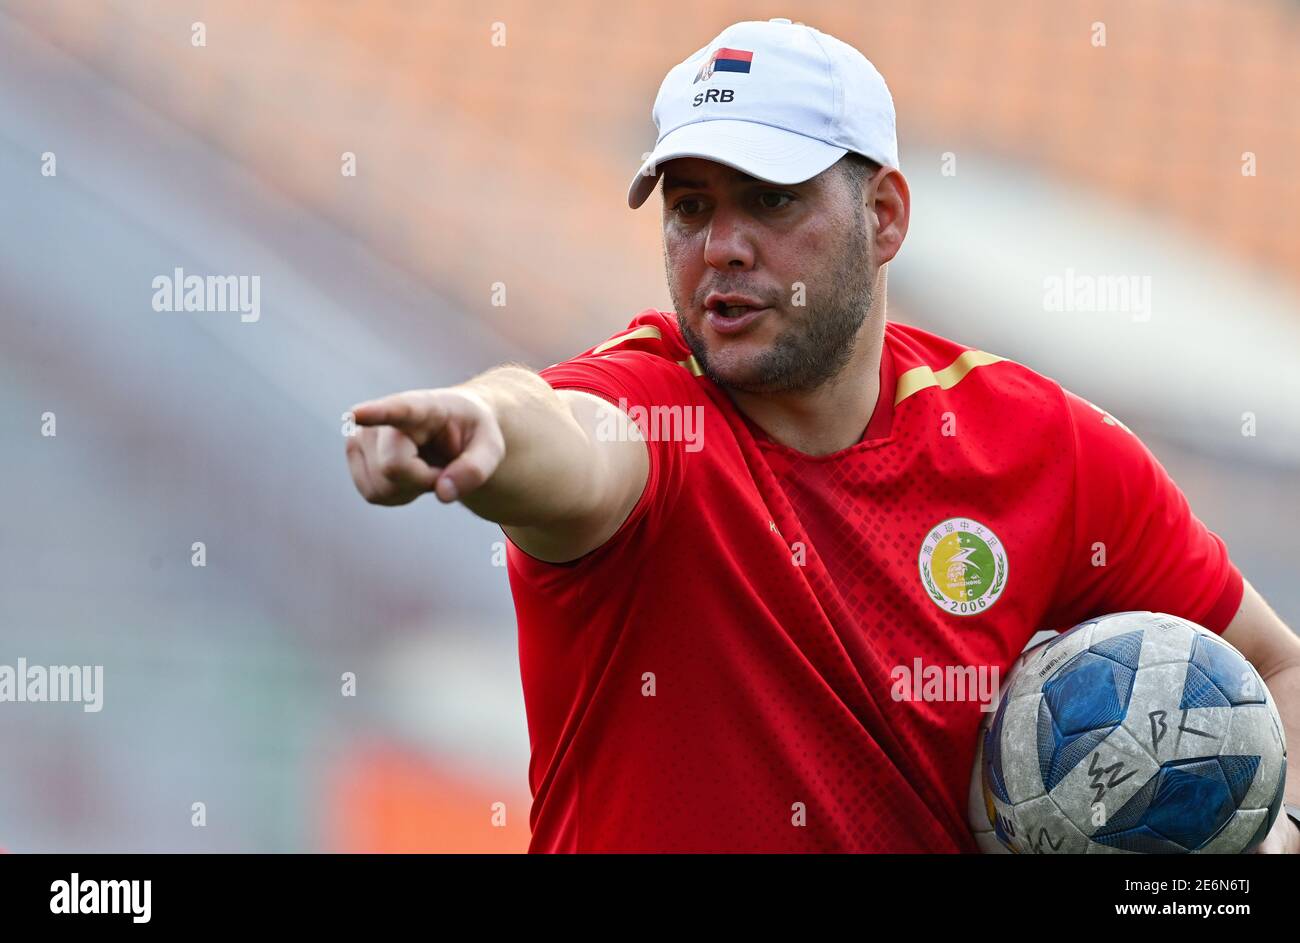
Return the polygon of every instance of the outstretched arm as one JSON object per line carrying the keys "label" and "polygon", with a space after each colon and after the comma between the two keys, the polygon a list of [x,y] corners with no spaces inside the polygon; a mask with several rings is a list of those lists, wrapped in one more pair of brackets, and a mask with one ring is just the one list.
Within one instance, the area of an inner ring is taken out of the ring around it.
{"label": "outstretched arm", "polygon": [[555,390],[541,377],[524,367],[508,365],[487,372],[463,384],[447,388],[409,391],[356,405],[352,411],[360,430],[347,441],[347,456],[354,483],[367,502],[389,506],[405,504],[431,490],[445,503],[458,500],[479,516],[498,523],[520,548],[544,561],[563,562],[585,555],[613,535],[639,500],[648,478],[649,458],[646,443],[625,413],[598,397],[577,391]]}

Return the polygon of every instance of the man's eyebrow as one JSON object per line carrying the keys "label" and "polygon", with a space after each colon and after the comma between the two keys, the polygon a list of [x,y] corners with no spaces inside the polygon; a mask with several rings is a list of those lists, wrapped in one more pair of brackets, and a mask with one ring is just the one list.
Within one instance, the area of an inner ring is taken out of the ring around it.
{"label": "man's eyebrow", "polygon": [[698,181],[671,174],[665,173],[663,179],[663,187],[665,191],[678,188],[690,188],[694,189],[703,188],[704,184]]}
{"label": "man's eyebrow", "polygon": [[[663,177],[663,187],[664,191],[681,188],[688,189],[704,189],[708,186],[703,182],[666,172]],[[741,183],[762,183],[759,179],[742,172],[737,172],[732,178]]]}

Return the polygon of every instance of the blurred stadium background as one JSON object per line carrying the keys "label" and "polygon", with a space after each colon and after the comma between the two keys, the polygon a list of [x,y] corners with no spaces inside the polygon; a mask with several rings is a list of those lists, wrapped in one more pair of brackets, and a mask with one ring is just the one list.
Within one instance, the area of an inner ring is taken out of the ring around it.
{"label": "blurred stadium background", "polygon": [[[508,358],[544,368],[614,333],[644,306],[667,308],[657,206],[627,210],[626,183],[655,138],[649,111],[662,74],[734,20],[789,16],[858,45],[892,84],[914,210],[910,237],[891,275],[891,315],[1029,364],[1120,416],[1151,445],[1241,567],[1292,626],[1300,625],[1300,307],[1300,54],[1300,4],[1278,0],[1022,0],[828,3],[338,2],[0,0],[0,493],[0,664],[104,664],[104,711],[88,715],[74,705],[0,705],[0,844],[14,851],[524,850],[528,839],[527,740],[506,571],[492,562],[500,532],[464,511],[423,502],[399,511],[369,507],[353,492],[343,455],[340,415],[355,401],[400,389],[450,384]],[[151,280],[180,266],[188,273],[260,275],[261,321],[241,324],[238,314],[154,312]],[[1151,315],[1045,312],[1043,279],[1067,272],[1151,277]],[[339,696],[344,671],[356,672],[358,697]],[[490,826],[491,803],[506,803],[507,828]],[[206,542],[207,567],[190,566],[192,542]],[[58,437],[39,436],[44,412],[57,414]],[[191,827],[191,803],[206,803],[207,827]],[[342,153],[356,154],[356,177],[340,174]],[[57,177],[40,175],[44,153],[56,154]],[[192,23],[206,25],[206,47],[191,45]],[[1257,436],[1241,435],[1245,412],[1257,416]],[[495,282],[506,283],[507,305],[492,305]],[[1255,154],[1257,175],[1241,174],[1245,152]]]}

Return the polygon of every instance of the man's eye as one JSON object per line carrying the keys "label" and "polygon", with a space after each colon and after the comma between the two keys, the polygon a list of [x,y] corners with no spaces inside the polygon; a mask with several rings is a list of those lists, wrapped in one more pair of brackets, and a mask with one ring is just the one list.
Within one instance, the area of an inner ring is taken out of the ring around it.
{"label": "man's eye", "polygon": [[684,198],[676,203],[673,208],[676,213],[683,216],[689,216],[696,215],[700,210],[701,200],[694,198]]}
{"label": "man's eye", "polygon": [[760,194],[759,199],[761,205],[767,209],[778,209],[783,207],[789,203],[777,202],[783,200],[790,201],[794,198],[789,194],[772,191],[767,191]]}

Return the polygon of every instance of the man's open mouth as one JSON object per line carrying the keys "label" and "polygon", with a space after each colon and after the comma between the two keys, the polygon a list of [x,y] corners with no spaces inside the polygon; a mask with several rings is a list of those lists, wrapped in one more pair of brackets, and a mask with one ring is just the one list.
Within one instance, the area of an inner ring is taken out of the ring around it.
{"label": "man's open mouth", "polygon": [[761,318],[768,308],[741,304],[739,305],[716,305],[706,309],[706,322],[717,332],[727,334],[739,332],[748,329],[749,325]]}
{"label": "man's open mouth", "polygon": [[723,317],[731,319],[740,317],[752,310],[759,310],[752,306],[746,305],[722,305],[714,308],[713,311]]}

